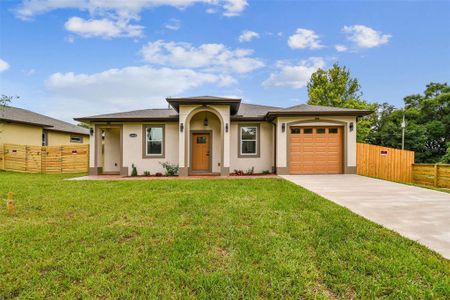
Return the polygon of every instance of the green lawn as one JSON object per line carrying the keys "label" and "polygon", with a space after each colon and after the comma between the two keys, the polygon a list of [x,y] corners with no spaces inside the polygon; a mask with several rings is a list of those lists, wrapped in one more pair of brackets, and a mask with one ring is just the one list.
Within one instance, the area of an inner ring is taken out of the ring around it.
{"label": "green lawn", "polygon": [[63,181],[64,176],[17,174],[2,172],[0,176],[0,194],[3,199],[8,191],[14,191],[16,201],[16,215],[7,215],[3,202],[0,214],[0,298],[153,298],[159,296],[166,298],[363,298],[383,297],[396,299],[425,298],[450,298],[450,263],[439,255],[415,243],[364,219],[308,191],[280,179],[112,181]]}

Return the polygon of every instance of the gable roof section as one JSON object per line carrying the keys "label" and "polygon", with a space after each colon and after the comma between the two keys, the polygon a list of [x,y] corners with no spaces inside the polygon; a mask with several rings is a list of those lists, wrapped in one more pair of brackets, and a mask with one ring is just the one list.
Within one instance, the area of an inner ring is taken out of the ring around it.
{"label": "gable roof section", "polygon": [[6,106],[4,107],[0,107],[0,120],[8,122],[25,124],[39,126],[44,127],[48,130],[80,134],[89,135],[89,130],[85,128],[56,119],[24,109],[10,106]]}
{"label": "gable roof section", "polygon": [[179,109],[179,105],[202,104],[204,105],[209,104],[224,104],[230,106],[230,111],[231,115],[236,114],[239,108],[241,102],[241,98],[228,98],[224,97],[206,96],[197,96],[195,97],[186,97],[166,98],[166,100],[178,113]]}

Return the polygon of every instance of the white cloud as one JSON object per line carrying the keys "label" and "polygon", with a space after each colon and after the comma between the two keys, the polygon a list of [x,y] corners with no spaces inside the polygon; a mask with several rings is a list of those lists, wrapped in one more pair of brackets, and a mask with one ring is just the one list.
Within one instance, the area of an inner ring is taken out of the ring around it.
{"label": "white cloud", "polygon": [[218,75],[186,69],[156,68],[148,66],[133,66],[117,69],[109,69],[99,73],[87,74],[70,72],[66,73],[54,73],[44,82],[50,96],[56,101],[55,105],[61,112],[65,110],[79,114],[95,114],[110,111],[120,111],[152,107],[165,107],[164,98],[168,96],[180,95],[194,88],[206,85],[213,85],[221,87],[235,82],[233,78],[227,75]]}
{"label": "white cloud", "polygon": [[392,35],[384,34],[369,27],[362,25],[355,25],[351,26],[344,26],[342,30],[347,35],[347,39],[353,42],[357,47],[364,48],[370,48],[377,47],[384,44],[388,43]]}
{"label": "white cloud", "polygon": [[237,16],[241,14],[245,9],[248,5],[247,0],[224,0],[223,3],[224,12],[223,15],[228,17]]}
{"label": "white cloud", "polygon": [[[141,12],[144,10],[164,6],[171,6],[179,9],[183,9],[195,4],[204,4],[213,7],[207,10],[208,13],[217,11],[217,7],[221,8],[223,15],[229,17],[240,15],[248,5],[247,0],[122,0],[23,0],[21,4],[15,9],[15,13],[18,18],[25,20],[29,20],[37,15],[60,9],[77,9],[82,11],[86,11],[90,14],[90,19],[83,19],[79,17],[73,17],[67,20],[64,27],[69,31],[80,35],[83,37],[98,37],[105,38],[128,37],[138,37],[142,36],[144,27],[136,24],[130,24],[131,21],[139,21]],[[174,30],[178,30],[180,26],[179,22],[166,24],[166,28]]]}
{"label": "white cloud", "polygon": [[91,16],[106,16],[113,15],[122,19],[139,19],[139,15],[142,10],[163,6],[171,6],[179,9],[183,9],[195,4],[203,4],[210,5],[214,7],[221,6],[223,11],[223,15],[228,16],[236,16],[242,13],[248,5],[247,0],[122,0],[34,0],[23,0],[21,4],[15,11],[17,16],[22,19],[29,19],[36,15],[59,9],[77,9],[89,12]]}
{"label": "white cloud", "polygon": [[281,87],[285,86],[297,89],[305,87],[311,76],[316,70],[325,66],[325,62],[323,58],[317,57],[312,57],[306,60],[302,60],[297,64],[293,65],[285,61],[281,61],[277,62],[277,72],[270,74],[269,78],[262,83],[263,87]]}
{"label": "white cloud", "polygon": [[244,30],[239,37],[239,41],[242,42],[248,42],[255,38],[259,38],[261,36],[256,32],[248,30]]}
{"label": "white cloud", "polygon": [[319,36],[312,30],[302,28],[298,28],[295,33],[288,38],[288,45],[293,49],[319,49],[323,47],[320,42]]}
{"label": "white cloud", "polygon": [[264,66],[264,64],[260,59],[251,57],[253,50],[249,49],[242,49],[230,50],[222,44],[203,44],[197,47],[188,43],[176,42],[167,42],[159,40],[154,42],[150,42],[141,49],[141,53],[145,61],[153,64],[166,65],[184,68],[197,68],[219,70],[222,72],[247,73]]}
{"label": "white cloud", "polygon": [[340,44],[339,44],[335,45],[335,47],[336,51],[340,52],[344,52],[348,51],[348,50],[347,46]]}
{"label": "white cloud", "polygon": [[139,25],[134,25],[128,24],[128,21],[124,20],[120,20],[114,21],[106,18],[100,19],[93,19],[87,20],[77,17],[71,17],[65,24],[65,29],[71,32],[87,38],[90,37],[115,38],[116,37],[138,37],[142,36],[143,27]]}
{"label": "white cloud", "polygon": [[165,28],[176,31],[180,29],[181,27],[181,21],[177,19],[172,18],[165,24]]}
{"label": "white cloud", "polygon": [[2,59],[0,59],[0,73],[5,71],[9,69],[10,65],[7,62]]}

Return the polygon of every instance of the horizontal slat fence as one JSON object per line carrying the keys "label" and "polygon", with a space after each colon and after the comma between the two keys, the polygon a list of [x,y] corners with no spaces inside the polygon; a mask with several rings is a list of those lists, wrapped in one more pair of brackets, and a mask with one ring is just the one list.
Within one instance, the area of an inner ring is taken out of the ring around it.
{"label": "horizontal slat fence", "polygon": [[7,171],[12,171],[34,173],[84,173],[88,171],[89,145],[72,145],[50,146],[44,146],[46,147],[23,145],[5,144],[0,146],[0,168]]}
{"label": "horizontal slat fence", "polygon": [[357,145],[357,174],[367,176],[393,181],[409,183],[413,181],[412,172],[412,164],[414,164],[414,152],[412,151],[397,149],[367,144],[359,143]]}
{"label": "horizontal slat fence", "polygon": [[414,183],[422,184],[425,185],[429,185],[437,187],[450,188],[450,164],[413,164],[413,175]]}

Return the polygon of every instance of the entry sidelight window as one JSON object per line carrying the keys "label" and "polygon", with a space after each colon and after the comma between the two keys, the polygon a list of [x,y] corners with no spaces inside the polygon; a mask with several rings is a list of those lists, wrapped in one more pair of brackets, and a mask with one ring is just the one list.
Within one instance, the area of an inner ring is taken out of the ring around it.
{"label": "entry sidelight window", "polygon": [[253,156],[258,155],[258,132],[259,126],[241,126],[240,129],[240,155],[243,156]]}
{"label": "entry sidelight window", "polygon": [[148,156],[163,156],[164,146],[164,127],[160,125],[147,125],[145,128],[145,155]]}

